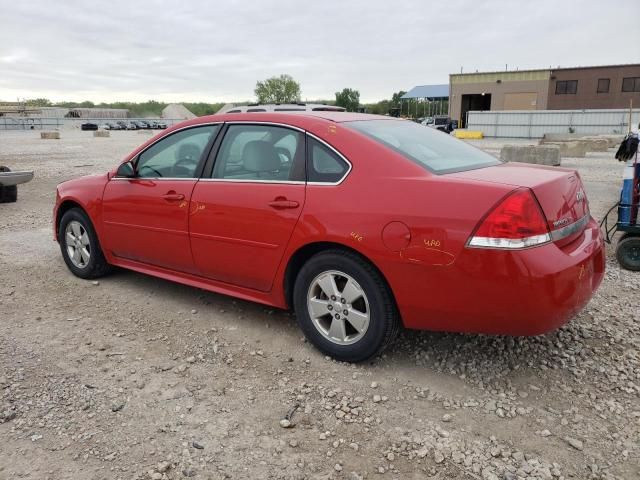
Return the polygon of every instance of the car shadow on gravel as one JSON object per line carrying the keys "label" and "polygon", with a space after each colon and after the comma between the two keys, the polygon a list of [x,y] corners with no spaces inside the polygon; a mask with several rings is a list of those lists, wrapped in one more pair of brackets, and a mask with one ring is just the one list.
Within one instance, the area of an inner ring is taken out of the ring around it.
{"label": "car shadow on gravel", "polygon": [[[510,381],[517,371],[517,377],[529,376],[544,371],[569,369],[575,372],[579,361],[576,357],[588,355],[583,336],[590,327],[581,314],[566,325],[545,335],[524,337],[404,330],[396,341],[382,356],[370,361],[369,365],[378,365],[382,362],[389,362],[400,367],[424,367],[443,373],[460,377],[474,384],[485,384],[502,380]],[[271,340],[281,348],[289,342],[295,342],[290,348],[299,348],[298,339],[303,336],[298,327],[293,313],[252,302],[242,300],[130,271],[118,269],[104,280],[117,289],[135,293],[135,297],[144,298],[147,304],[155,299],[176,314],[197,311],[205,323],[197,324],[201,328],[206,328],[209,319],[223,326],[240,330],[245,329],[248,336],[262,339],[263,344]],[[274,335],[272,327],[278,328],[278,335]]]}

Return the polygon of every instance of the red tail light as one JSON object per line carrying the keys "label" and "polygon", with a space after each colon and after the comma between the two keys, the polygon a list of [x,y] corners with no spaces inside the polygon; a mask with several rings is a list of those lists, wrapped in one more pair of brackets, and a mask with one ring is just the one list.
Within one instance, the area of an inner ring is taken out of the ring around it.
{"label": "red tail light", "polygon": [[530,247],[549,242],[551,238],[546,219],[533,193],[527,188],[520,188],[508,196],[492,211],[482,221],[468,242],[469,247],[518,249]]}

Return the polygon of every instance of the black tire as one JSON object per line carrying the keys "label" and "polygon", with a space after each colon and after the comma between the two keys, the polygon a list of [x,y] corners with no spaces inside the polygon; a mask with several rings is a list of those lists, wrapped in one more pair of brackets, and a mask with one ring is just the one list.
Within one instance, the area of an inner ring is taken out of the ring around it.
{"label": "black tire", "polygon": [[622,268],[632,271],[640,271],[640,236],[630,235],[626,235],[618,242],[616,250],[616,257]]}
{"label": "black tire", "polygon": [[[341,361],[352,362],[361,362],[379,354],[387,348],[397,336],[401,327],[400,319],[392,293],[379,272],[368,262],[356,254],[340,250],[329,250],[315,255],[304,264],[296,278],[293,295],[294,305],[297,320],[307,339],[323,353]],[[333,270],[345,273],[353,278],[364,292],[368,301],[369,312],[369,324],[363,336],[353,344],[341,345],[333,342],[321,334],[311,318],[307,305],[307,299],[310,288],[315,279],[324,272]]]}
{"label": "black tire", "polygon": [[[99,241],[94,228],[87,214],[81,208],[72,208],[64,213],[60,221],[58,228],[58,239],[64,261],[71,272],[76,276],[85,279],[93,279],[101,277],[110,272],[111,267],[106,261],[100,246]],[[73,221],[79,222],[86,232],[89,242],[89,259],[85,266],[79,267],[75,265],[69,255],[67,247],[67,238],[65,234],[67,225]]]}
{"label": "black tire", "polygon": [[[0,203],[13,203],[17,201],[17,185],[11,186],[0,186]],[[11,171],[8,167],[4,166],[0,166],[0,172],[9,172]]]}

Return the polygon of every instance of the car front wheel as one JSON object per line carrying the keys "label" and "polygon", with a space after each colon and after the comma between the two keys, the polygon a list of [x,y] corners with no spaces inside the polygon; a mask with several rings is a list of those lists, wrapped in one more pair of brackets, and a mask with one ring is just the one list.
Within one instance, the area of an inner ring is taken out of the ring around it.
{"label": "car front wheel", "polygon": [[400,328],[399,316],[391,292],[379,272],[365,260],[355,254],[339,250],[331,250],[315,255],[302,268],[297,276],[294,288],[294,305],[298,322],[308,340],[324,353],[338,360],[352,362],[363,361],[382,352],[396,337]]}
{"label": "car front wheel", "polygon": [[85,212],[78,208],[73,208],[64,213],[61,219],[58,230],[58,239],[63,257],[66,264],[73,274],[84,279],[93,279],[103,276],[110,270],[110,266],[106,261],[103,254],[96,234],[92,224]]}

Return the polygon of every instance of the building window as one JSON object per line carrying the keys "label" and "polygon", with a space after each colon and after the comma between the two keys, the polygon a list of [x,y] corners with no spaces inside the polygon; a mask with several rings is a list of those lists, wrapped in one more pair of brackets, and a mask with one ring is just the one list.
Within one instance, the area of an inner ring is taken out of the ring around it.
{"label": "building window", "polygon": [[622,88],[622,92],[640,92],[640,77],[628,77],[623,79]]}
{"label": "building window", "polygon": [[556,87],[555,94],[577,94],[577,88],[578,80],[567,80],[565,81],[556,81]]}
{"label": "building window", "polygon": [[603,79],[598,79],[597,89],[597,93],[607,93],[609,92],[610,84],[610,79],[606,78],[601,78]]}

